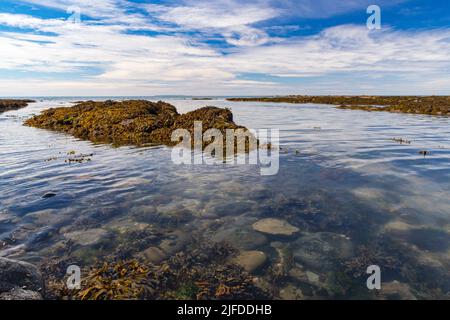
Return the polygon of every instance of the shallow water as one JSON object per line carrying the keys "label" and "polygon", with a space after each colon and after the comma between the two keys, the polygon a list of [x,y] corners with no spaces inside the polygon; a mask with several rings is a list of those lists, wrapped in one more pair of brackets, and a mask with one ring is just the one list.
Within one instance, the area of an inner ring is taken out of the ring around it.
{"label": "shallow water", "polygon": [[[278,246],[294,257],[284,276],[272,283],[280,298],[348,298],[375,297],[366,288],[366,268],[373,263],[381,267],[383,285],[389,298],[443,298],[450,289],[450,127],[448,118],[335,109],[331,106],[233,102],[222,100],[204,101],[176,98],[164,98],[183,113],[206,105],[232,108],[236,123],[252,129],[276,128],[281,130],[280,172],[275,176],[261,176],[258,166],[179,166],[171,163],[171,149],[164,147],[128,147],[114,148],[108,145],[97,145],[63,134],[22,126],[24,119],[49,107],[67,105],[82,98],[47,98],[22,109],[0,114],[0,255],[26,260],[38,264],[51,257],[68,256],[76,263],[89,265],[98,257],[109,255],[125,258],[136,256],[148,247],[170,243],[181,248],[193,234],[202,234],[204,241],[226,241],[242,250],[262,250],[269,256],[268,266],[259,273],[263,279],[280,260]],[[300,233],[292,237],[279,238],[254,232],[251,224],[267,216],[286,220],[300,229]],[[68,163],[71,153],[88,155],[83,163]],[[399,144],[394,138],[410,139],[411,144]],[[425,157],[418,153],[422,150],[431,152]]]}

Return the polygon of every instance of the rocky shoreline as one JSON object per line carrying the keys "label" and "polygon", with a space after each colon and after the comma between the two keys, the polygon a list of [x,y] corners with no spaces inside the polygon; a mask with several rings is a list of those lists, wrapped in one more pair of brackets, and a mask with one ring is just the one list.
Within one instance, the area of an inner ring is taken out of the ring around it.
{"label": "rocky shoreline", "polygon": [[450,113],[450,96],[276,96],[272,97],[229,98],[228,101],[239,102],[267,102],[276,103],[313,104],[326,104],[338,106],[339,109],[344,109],[370,111],[382,111],[396,113],[421,114],[429,115],[448,116]]}
{"label": "rocky shoreline", "polygon": [[178,144],[171,139],[173,131],[177,129],[185,129],[189,131],[192,138],[194,131],[194,122],[201,121],[203,133],[212,128],[218,129],[223,133],[228,129],[249,131],[246,127],[238,126],[233,120],[233,113],[228,109],[222,109],[215,107],[206,107],[184,114],[180,115],[174,106],[161,101],[155,103],[144,100],[131,100],[119,102],[110,100],[102,102],[87,101],[78,103],[72,107],[53,108],[43,111],[41,115],[26,120],[25,125],[33,127],[68,133],[78,138],[103,143],[111,143],[117,146],[128,145],[158,144],[172,146]]}
{"label": "rocky shoreline", "polygon": [[1,99],[0,102],[0,114],[4,112],[16,110],[26,107],[29,103],[33,103],[37,101],[31,100],[26,100],[28,99],[23,100],[7,99]]}

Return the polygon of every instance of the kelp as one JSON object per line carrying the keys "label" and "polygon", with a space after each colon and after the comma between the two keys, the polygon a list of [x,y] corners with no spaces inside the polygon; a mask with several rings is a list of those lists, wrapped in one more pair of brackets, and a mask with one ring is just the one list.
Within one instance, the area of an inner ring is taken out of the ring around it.
{"label": "kelp", "polygon": [[254,285],[252,276],[247,273],[239,266],[230,262],[236,253],[234,249],[225,244],[212,244],[200,241],[190,246],[183,252],[177,254],[157,265],[135,259],[125,260],[117,260],[113,257],[82,272],[81,290],[69,290],[64,282],[56,279],[63,274],[64,266],[70,262],[49,262],[44,268],[47,275],[52,274],[47,280],[47,287],[46,298],[53,299],[86,300],[142,300],[146,299],[159,300],[185,300],[189,299],[206,300],[249,299],[266,299],[271,298],[270,294],[262,290]]}

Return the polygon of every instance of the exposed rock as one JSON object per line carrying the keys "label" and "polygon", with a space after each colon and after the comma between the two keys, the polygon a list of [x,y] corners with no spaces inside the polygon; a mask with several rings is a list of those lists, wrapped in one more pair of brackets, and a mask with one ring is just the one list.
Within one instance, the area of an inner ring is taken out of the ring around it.
{"label": "exposed rock", "polygon": [[84,246],[88,246],[96,244],[106,237],[108,233],[107,231],[103,229],[98,228],[96,229],[91,229],[84,231],[75,231],[65,234],[65,237],[80,245]]}
{"label": "exposed rock", "polygon": [[33,100],[15,100],[9,99],[7,100],[3,99],[1,100],[0,101],[0,113],[2,113],[8,111],[17,110],[25,107],[28,106],[29,102],[30,103],[36,102]]}
{"label": "exposed rock", "polygon": [[250,273],[253,273],[257,271],[265,264],[267,260],[267,256],[264,252],[260,251],[245,251],[241,253],[238,256],[232,260],[237,264],[239,265],[245,270]]}
{"label": "exposed rock", "polygon": [[24,262],[9,259],[0,257],[0,293],[6,293],[14,289],[19,288],[26,290],[37,291],[42,290],[44,286],[43,279],[41,274],[37,268],[31,264]]}
{"label": "exposed rock", "polygon": [[253,229],[260,232],[273,235],[291,236],[299,231],[298,227],[293,226],[287,222],[283,220],[268,218],[269,219],[264,219],[257,222],[253,224]]}
{"label": "exposed rock", "polygon": [[1,293],[0,296],[0,300],[16,300],[14,301],[23,300],[42,300],[43,298],[41,294],[39,293],[34,291],[26,290],[19,288],[15,288],[11,290],[12,291]]}
{"label": "exposed rock", "polygon": [[57,194],[52,192],[47,192],[49,193],[45,193],[42,197],[43,199],[47,199],[55,197]]}
{"label": "exposed rock", "polygon": [[[178,144],[171,139],[173,131],[177,129],[187,129],[193,138],[195,121],[202,121],[202,133],[212,128],[219,129],[224,135],[226,129],[242,129],[247,132],[246,128],[236,125],[233,121],[233,116],[230,110],[213,107],[205,107],[179,116],[175,107],[167,103],[160,101],[156,103],[143,100],[130,100],[121,102],[111,101],[97,102],[91,101],[83,102],[68,108],[54,108],[46,110],[41,114],[27,120],[24,125],[69,133],[75,137],[96,142],[114,143],[116,145],[140,145],[149,143],[156,144],[163,144],[171,146]],[[204,142],[204,148],[210,142]]]}

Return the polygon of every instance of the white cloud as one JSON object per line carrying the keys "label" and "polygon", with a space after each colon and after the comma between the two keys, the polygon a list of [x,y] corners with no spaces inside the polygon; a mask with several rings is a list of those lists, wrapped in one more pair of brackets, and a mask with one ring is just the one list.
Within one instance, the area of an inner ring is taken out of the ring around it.
{"label": "white cloud", "polygon": [[216,2],[202,2],[204,4],[190,7],[185,6],[181,7],[167,7],[166,11],[159,16],[160,19],[177,24],[183,27],[193,29],[206,29],[211,28],[220,29],[224,29],[243,26],[270,19],[276,17],[278,14],[276,10],[272,8],[263,8],[256,6],[251,6],[240,3],[228,2],[224,5]]}
{"label": "white cloud", "polygon": [[196,30],[205,33],[218,33],[225,37],[228,43],[237,46],[255,46],[263,44],[269,41],[269,37],[264,31],[252,27],[253,24],[271,19],[277,17],[279,14],[278,10],[268,6],[262,6],[261,4],[251,5],[240,2],[234,1],[197,1],[188,6],[176,6],[172,7],[157,5],[149,5],[146,7],[150,14],[154,14],[161,20],[170,23],[175,24],[186,30]]}
{"label": "white cloud", "polygon": [[[126,33],[137,26],[124,24],[125,12],[115,5],[116,1],[105,1],[107,9],[94,9],[106,17],[102,22],[85,22],[79,27],[74,26],[61,19],[41,19],[27,15],[0,13],[0,24],[18,28],[49,32],[56,35],[44,35],[33,32],[0,32],[0,69],[16,72],[45,72],[46,77],[0,81],[0,95],[18,95],[24,92],[31,94],[93,95],[202,94],[254,94],[299,93],[303,90],[311,90],[303,93],[389,93],[396,89],[398,93],[443,93],[450,90],[447,73],[450,68],[450,29],[405,32],[386,28],[382,31],[370,32],[364,26],[344,25],[326,29],[319,34],[308,37],[283,39],[268,39],[266,34],[252,25],[257,22],[272,18],[278,12],[266,7],[240,12],[231,10],[222,14],[217,7],[199,2],[176,8],[154,6],[146,7],[166,22],[176,23],[178,28],[198,30],[207,33],[221,32],[234,47],[224,52],[206,44],[199,38],[176,32],[165,35],[139,35]],[[31,2],[55,6],[62,6],[75,1],[40,0]],[[47,73],[73,73],[73,80],[55,80]],[[243,78],[241,74],[258,74],[276,77],[260,81]],[[131,15],[138,19],[140,28],[153,28],[153,24],[139,16]],[[292,84],[292,78],[306,79],[302,87]],[[79,75],[92,68],[98,71],[96,75]],[[115,19],[107,12],[120,12]],[[175,15],[165,17],[171,10],[175,10]],[[322,82],[316,82],[315,77],[320,77]],[[338,75],[347,81],[335,79]]]}

